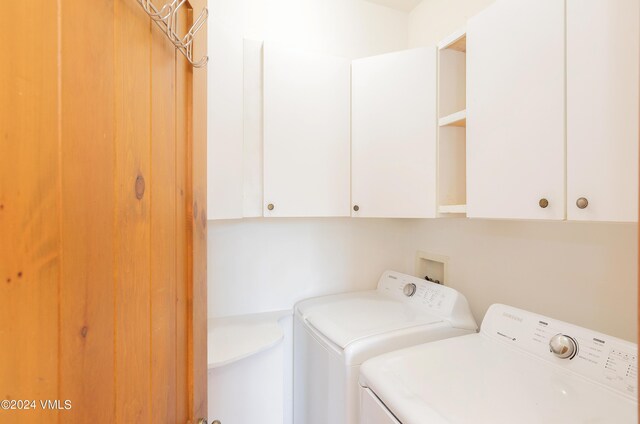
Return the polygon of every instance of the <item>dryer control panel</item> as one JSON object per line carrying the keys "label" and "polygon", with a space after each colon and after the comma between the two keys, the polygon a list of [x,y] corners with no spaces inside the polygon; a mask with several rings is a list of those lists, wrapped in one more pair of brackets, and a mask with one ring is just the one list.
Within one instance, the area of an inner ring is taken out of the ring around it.
{"label": "dryer control panel", "polygon": [[449,287],[437,284],[412,276],[392,271],[385,271],[379,280],[377,290],[383,294],[439,316],[448,321],[458,328],[477,330],[477,325],[471,314],[466,298],[459,292]]}
{"label": "dryer control panel", "polygon": [[556,365],[603,384],[618,392],[635,400],[638,395],[638,376],[637,345],[614,337],[526,311],[504,305],[495,304],[491,306],[484,318],[481,331],[484,336],[506,343],[516,348],[524,350]]}

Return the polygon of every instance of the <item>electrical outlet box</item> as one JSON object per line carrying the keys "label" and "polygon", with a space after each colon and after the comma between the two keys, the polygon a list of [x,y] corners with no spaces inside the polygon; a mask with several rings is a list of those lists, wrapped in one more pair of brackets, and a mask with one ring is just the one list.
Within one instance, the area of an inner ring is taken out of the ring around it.
{"label": "electrical outlet box", "polygon": [[445,256],[422,251],[418,251],[416,254],[414,276],[424,279],[427,275],[432,281],[438,280],[439,284],[445,285],[448,280],[448,268],[447,266],[449,258]]}

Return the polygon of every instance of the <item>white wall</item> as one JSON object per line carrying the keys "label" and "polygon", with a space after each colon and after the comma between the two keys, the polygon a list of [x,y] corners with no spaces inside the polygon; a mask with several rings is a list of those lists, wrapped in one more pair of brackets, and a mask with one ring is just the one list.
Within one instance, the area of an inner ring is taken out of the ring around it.
{"label": "white wall", "polygon": [[416,222],[406,243],[417,249],[449,256],[449,280],[446,284],[464,293],[469,301],[475,317],[480,322],[488,307],[494,303],[503,303],[570,322],[629,340],[636,341],[637,263],[637,224],[501,221],[461,219],[441,219]]}
{"label": "white wall", "polygon": [[290,308],[298,299],[336,292],[373,288],[382,270],[391,269],[413,274],[415,253],[419,250],[449,256],[449,279],[445,284],[464,292],[479,323],[491,303],[505,303],[591,328],[632,341],[636,341],[637,257],[637,224],[503,221],[459,219],[392,220],[339,218],[335,219],[256,219],[209,222],[209,316],[224,316]]}
{"label": "white wall", "polygon": [[410,47],[435,45],[450,34],[455,31],[466,26],[467,19],[473,16],[495,1],[496,0],[424,0],[414,8],[409,15],[408,41]]}
{"label": "white wall", "polygon": [[415,224],[408,220],[390,220],[337,218],[317,219],[267,219],[260,218],[230,221],[210,221],[208,230],[209,280],[209,317],[236,315],[273,310],[290,309],[297,300],[329,293],[374,288],[382,272],[388,268],[412,273],[415,253],[407,242],[407,235]]}

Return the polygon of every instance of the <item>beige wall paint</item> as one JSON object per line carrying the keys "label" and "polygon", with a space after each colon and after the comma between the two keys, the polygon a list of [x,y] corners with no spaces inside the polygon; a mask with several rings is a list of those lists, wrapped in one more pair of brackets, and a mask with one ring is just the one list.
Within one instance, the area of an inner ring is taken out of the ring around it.
{"label": "beige wall paint", "polygon": [[[451,258],[448,285],[465,293],[479,322],[491,303],[504,303],[543,314],[637,342],[637,224],[609,224],[554,222],[494,221],[462,219],[441,219],[416,222],[410,243],[417,249],[446,255]],[[409,47],[416,47],[436,44],[451,33],[466,25],[466,20],[491,4],[495,0],[423,0],[409,15]]]}
{"label": "beige wall paint", "polygon": [[409,15],[408,43],[410,47],[436,45],[439,41],[458,29],[466,26],[467,19],[482,10],[495,0],[423,0],[419,5],[415,7]]}
{"label": "beige wall paint", "polygon": [[488,307],[494,303],[503,303],[573,323],[636,342],[637,256],[637,224],[505,221],[461,219],[416,220],[408,241],[415,249],[449,256],[449,280],[445,284],[465,293],[476,318],[480,323]]}

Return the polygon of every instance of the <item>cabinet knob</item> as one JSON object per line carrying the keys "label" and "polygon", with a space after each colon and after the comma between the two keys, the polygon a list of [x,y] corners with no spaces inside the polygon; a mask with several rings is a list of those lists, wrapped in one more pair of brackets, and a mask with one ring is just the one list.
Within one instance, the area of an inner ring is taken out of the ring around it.
{"label": "cabinet knob", "polygon": [[585,209],[588,205],[589,203],[587,199],[583,197],[579,197],[576,202],[576,206],[580,209]]}
{"label": "cabinet knob", "polygon": [[359,207],[358,205],[354,205],[353,208],[353,210],[357,212],[358,210],[359,212]]}
{"label": "cabinet knob", "polygon": [[544,209],[545,208],[547,208],[549,204],[549,201],[545,198],[541,198],[539,202],[539,206]]}
{"label": "cabinet knob", "polygon": [[[207,424],[207,420],[205,418],[201,418],[198,420],[198,424]],[[217,422],[219,424],[219,421],[215,421],[211,424],[215,424]]]}
{"label": "cabinet knob", "polygon": [[268,203],[267,209],[270,211],[274,210],[274,205],[270,203],[269,205]]}

